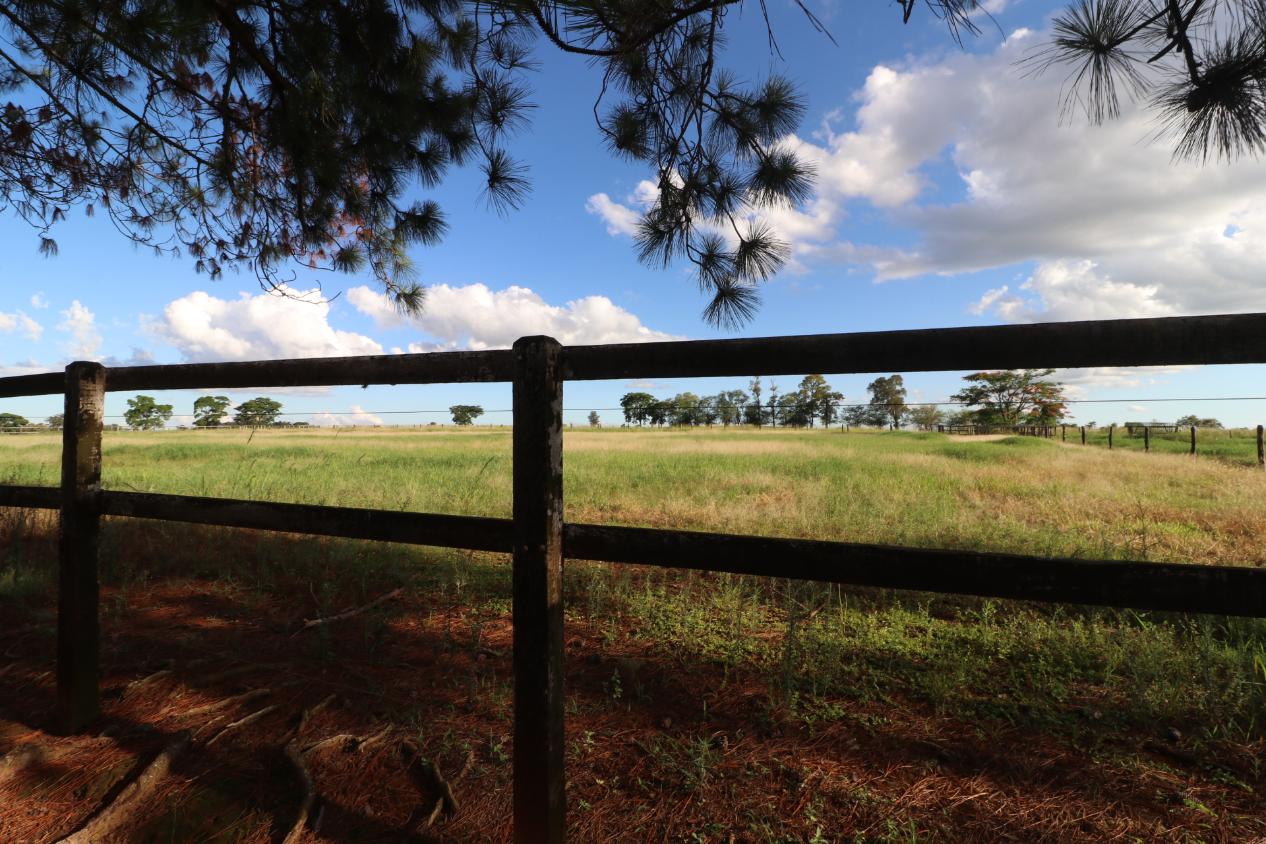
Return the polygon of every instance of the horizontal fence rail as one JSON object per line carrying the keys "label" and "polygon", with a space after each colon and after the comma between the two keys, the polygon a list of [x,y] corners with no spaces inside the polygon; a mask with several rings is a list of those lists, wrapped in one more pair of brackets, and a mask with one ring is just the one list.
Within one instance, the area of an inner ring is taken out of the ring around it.
{"label": "horizontal fence rail", "polygon": [[1147,366],[1181,364],[1229,364],[1266,362],[1266,314],[1114,320],[739,339],[564,347],[563,355],[565,380],[803,374],[811,372],[833,374],[1104,366]]}
{"label": "horizontal fence rail", "polygon": [[[725,340],[563,347],[549,338],[523,338],[510,350],[319,359],[103,368],[93,363],[73,363],[66,372],[0,378],[0,397],[65,394],[61,487],[0,485],[0,507],[59,510],[58,716],[66,730],[79,731],[95,717],[98,705],[97,523],[101,515],[509,553],[514,556],[515,702],[514,816],[516,840],[562,842],[564,834],[561,560],[568,558],[874,587],[1153,610],[1266,617],[1266,569],[1065,558],[582,524],[562,523],[562,384],[567,380],[827,373],[854,373],[1266,362],[1266,313]],[[514,382],[514,518],[509,519],[100,490],[102,400],[106,391],[475,382]],[[1266,463],[1259,426],[1259,461]]]}
{"label": "horizontal fence rail", "polygon": [[[1266,571],[1242,567],[1045,557],[1029,555],[898,546],[573,523],[563,524],[563,550],[565,558],[861,586],[1014,599],[1233,616],[1259,616],[1266,605]],[[146,493],[102,491],[99,514],[194,524],[505,553],[513,551],[513,520],[507,519]],[[55,509],[60,505],[57,487],[0,487],[0,506]]]}

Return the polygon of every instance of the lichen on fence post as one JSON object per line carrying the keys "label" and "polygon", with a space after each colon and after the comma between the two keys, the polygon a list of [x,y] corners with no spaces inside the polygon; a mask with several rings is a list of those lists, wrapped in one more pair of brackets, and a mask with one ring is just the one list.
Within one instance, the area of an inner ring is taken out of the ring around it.
{"label": "lichen on fence post", "polygon": [[565,837],[565,799],[563,685],[564,656],[562,586],[563,494],[562,459],[562,346],[551,337],[523,337],[514,344],[513,419],[513,552],[514,698],[513,809],[515,842],[557,844]]}
{"label": "lichen on fence post", "polygon": [[61,485],[57,646],[57,671],[58,727],[66,733],[78,732],[99,715],[99,594],[98,575],[99,495],[101,488],[101,448],[106,370],[100,363],[74,361],[66,369]]}

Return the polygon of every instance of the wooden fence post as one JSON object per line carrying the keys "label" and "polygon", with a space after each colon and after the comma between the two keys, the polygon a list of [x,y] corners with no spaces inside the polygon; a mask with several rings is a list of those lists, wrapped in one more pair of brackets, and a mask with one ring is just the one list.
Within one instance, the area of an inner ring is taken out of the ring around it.
{"label": "wooden fence post", "polygon": [[1108,447],[1111,451],[1113,447],[1113,437],[1115,425],[1111,423],[1108,430]]}
{"label": "wooden fence post", "polygon": [[513,418],[513,656],[514,692],[513,799],[514,839],[519,844],[559,844],[565,837],[564,707],[563,688],[564,654],[562,587],[562,540],[563,518],[561,345],[551,337],[536,336],[519,339],[514,345]]}
{"label": "wooden fence post", "polygon": [[1263,431],[1263,425],[1259,424],[1256,429],[1256,437],[1258,464],[1266,469],[1266,448],[1264,448]]}
{"label": "wooden fence post", "polygon": [[1150,452],[1150,426],[1144,426],[1144,438],[1145,452]]}
{"label": "wooden fence post", "polygon": [[57,674],[58,728],[68,734],[79,732],[99,715],[99,596],[98,573],[99,499],[101,487],[101,446],[106,370],[99,362],[72,362],[66,369],[62,456],[57,637]]}
{"label": "wooden fence post", "polygon": [[1066,425],[1061,425],[1061,442],[1066,442]]}
{"label": "wooden fence post", "polygon": [[1194,456],[1196,453],[1196,445],[1197,437],[1196,426],[1190,426],[1190,454]]}
{"label": "wooden fence post", "polygon": [[1086,437],[1086,428],[1084,425],[1080,427],[1081,439],[1081,443],[1083,446],[1086,445],[1087,438]]}

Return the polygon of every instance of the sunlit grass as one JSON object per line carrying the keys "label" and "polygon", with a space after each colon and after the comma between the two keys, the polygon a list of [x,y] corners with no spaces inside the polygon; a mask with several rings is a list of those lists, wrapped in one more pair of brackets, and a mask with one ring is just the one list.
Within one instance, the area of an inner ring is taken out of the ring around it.
{"label": "sunlit grass", "polygon": [[[870,590],[841,590],[755,579],[659,572],[630,577],[628,568],[569,562],[567,572],[568,616],[608,628],[612,642],[631,637],[669,654],[688,654],[767,677],[783,713],[805,724],[849,718],[847,701],[909,699],[955,716],[1034,726],[1083,738],[1175,724],[1213,738],[1254,739],[1266,728],[1266,625],[1259,621],[1052,607]],[[1266,558],[1266,473],[1221,461],[1025,438],[973,442],[931,434],[751,430],[638,431],[569,429],[564,437],[567,520],[940,547],[975,548],[1038,554],[1260,566]],[[508,429],[439,429],[394,432],[355,430],[109,433],[104,442],[104,481],[106,488],[506,517],[511,509],[511,441]],[[508,612],[508,576],[502,557],[328,540],[255,540],[256,534],[153,523],[132,527],[114,521],[102,546],[107,582],[137,585],[161,576],[227,579],[276,597],[301,588],[363,600],[384,579],[438,591],[489,617]],[[59,441],[50,435],[11,447],[0,439],[0,478],[9,483],[55,483]],[[21,598],[48,584],[22,563],[26,549],[17,541],[0,560],[0,597]]]}

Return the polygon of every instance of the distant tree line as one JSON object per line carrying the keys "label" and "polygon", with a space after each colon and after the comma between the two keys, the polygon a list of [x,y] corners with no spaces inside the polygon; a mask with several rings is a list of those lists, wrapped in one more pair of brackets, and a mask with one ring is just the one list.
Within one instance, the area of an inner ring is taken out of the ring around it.
{"label": "distant tree line", "polygon": [[780,393],[776,381],[764,386],[759,376],[751,380],[748,391],[730,390],[702,398],[688,391],[663,400],[645,392],[629,392],[619,400],[627,425],[682,426],[745,424],[763,426],[812,427],[816,424],[899,429],[908,425],[932,431],[940,424],[962,424],[1007,426],[1033,424],[1055,424],[1068,415],[1063,385],[1050,379],[1050,368],[974,373],[965,376],[966,386],[950,398],[965,408],[949,415],[932,403],[907,404],[908,391],[900,374],[879,377],[867,384],[868,400],[865,404],[844,404],[844,395],[833,389],[821,374],[806,375],[796,390]]}
{"label": "distant tree line", "polygon": [[[285,422],[279,420],[283,405],[274,399],[262,396],[245,401],[233,408],[231,423],[225,421],[230,414],[231,400],[225,396],[202,396],[195,400],[193,407],[193,426],[199,428],[215,428],[229,424],[242,427],[310,427],[308,422]],[[174,409],[171,404],[159,404],[152,396],[138,395],[127,400],[124,420],[129,427],[135,430],[158,430],[164,428],[173,415]]]}

